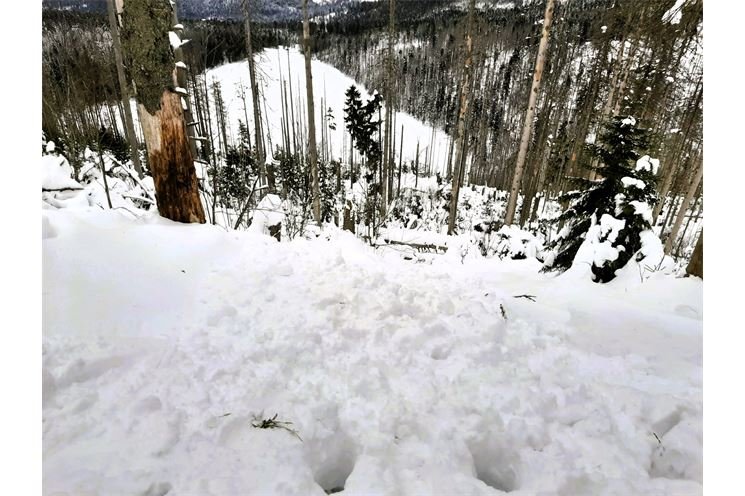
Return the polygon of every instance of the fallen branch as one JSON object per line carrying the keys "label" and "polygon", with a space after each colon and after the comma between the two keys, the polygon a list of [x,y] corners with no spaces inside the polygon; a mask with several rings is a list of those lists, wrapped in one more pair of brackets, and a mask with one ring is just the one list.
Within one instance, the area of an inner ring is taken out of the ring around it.
{"label": "fallen branch", "polygon": [[433,250],[438,252],[441,251],[444,253],[448,251],[448,247],[433,244],[423,243],[406,242],[402,241],[391,240],[383,238],[383,241],[388,244],[400,245],[409,246],[418,250]]}
{"label": "fallen branch", "polygon": [[523,295],[517,295],[512,297],[515,298],[524,298],[528,299],[533,302],[537,301],[535,300],[536,296],[535,295],[521,294]]}
{"label": "fallen branch", "polygon": [[254,428],[269,429],[273,429],[278,428],[286,430],[296,436],[302,443],[302,439],[299,435],[297,431],[289,426],[293,423],[289,421],[282,421],[276,420],[278,415],[279,414],[275,414],[272,418],[262,420],[260,417],[254,417],[254,422],[251,423]]}

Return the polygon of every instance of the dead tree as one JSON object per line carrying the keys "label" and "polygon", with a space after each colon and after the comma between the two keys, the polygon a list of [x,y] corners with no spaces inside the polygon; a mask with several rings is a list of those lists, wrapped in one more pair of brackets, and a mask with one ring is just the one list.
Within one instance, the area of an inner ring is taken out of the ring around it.
{"label": "dead tree", "polygon": [[314,219],[319,226],[321,224],[320,193],[319,175],[316,145],[314,105],[311,60],[311,48],[310,29],[307,6],[307,0],[303,0],[303,35],[305,62],[308,129],[308,158],[310,163],[312,180],[312,203]]}
{"label": "dead tree", "polygon": [[205,223],[205,216],[199,194],[198,183],[184,117],[182,98],[174,86],[175,72],[174,56],[169,46],[169,35],[173,13],[170,4],[159,0],[125,0],[123,4],[122,48],[129,61],[129,65],[137,92],[138,108],[144,136],[148,151],[148,159],[154,182],[158,209],[161,216],[175,221],[190,223]]}
{"label": "dead tree", "polygon": [[121,12],[117,10],[114,4],[114,0],[107,0],[109,22],[116,65],[118,82],[121,94],[122,105],[125,125],[125,131],[127,140],[130,146],[130,155],[134,168],[141,180],[144,177],[139,155],[139,145],[135,131],[130,102],[130,93],[124,70],[124,64],[122,54],[119,30],[119,20],[118,16]]}
{"label": "dead tree", "polygon": [[542,36],[539,46],[531,90],[529,96],[528,107],[526,112],[519,150],[511,186],[509,198],[504,224],[509,225],[513,223],[521,181],[525,165],[525,161],[532,131],[533,120],[535,112],[536,102],[539,90],[546,58],[547,47],[553,15],[554,5],[554,0],[547,0],[543,24]]}
{"label": "dead tree", "polygon": [[470,92],[473,52],[473,40],[472,36],[475,5],[475,0],[470,0],[469,4],[465,40],[465,56],[463,70],[463,75],[461,80],[460,105],[458,120],[456,143],[457,143],[456,166],[453,174],[450,210],[448,226],[448,235],[452,235],[454,231],[457,214],[457,206],[460,186],[464,174],[467,145],[465,141],[465,136],[466,118],[470,101]]}

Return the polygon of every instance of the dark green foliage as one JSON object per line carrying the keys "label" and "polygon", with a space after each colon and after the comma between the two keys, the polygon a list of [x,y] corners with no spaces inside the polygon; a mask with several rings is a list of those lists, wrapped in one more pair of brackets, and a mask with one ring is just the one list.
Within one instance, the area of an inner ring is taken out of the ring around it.
{"label": "dark green foliage", "polygon": [[373,170],[378,164],[382,154],[377,137],[380,126],[380,121],[375,119],[382,105],[382,97],[377,93],[367,102],[363,104],[356,86],[352,85],[348,89],[345,94],[347,98],[345,104],[345,121],[347,129],[353,137],[355,148],[368,159],[368,166]]}
{"label": "dark green foliage", "polygon": [[367,158],[367,170],[365,176],[368,186],[368,195],[365,207],[365,222],[369,225],[380,206],[380,184],[375,181],[382,156],[382,152],[378,138],[380,130],[380,120],[375,118],[379,115],[382,103],[382,97],[376,92],[370,100],[363,104],[359,92],[353,84],[348,89],[345,94],[347,98],[345,104],[345,121],[347,130],[352,136],[355,148],[359,151],[362,156]]}
{"label": "dark green foliage", "polygon": [[241,138],[238,146],[229,146],[227,152],[224,165],[217,170],[216,178],[222,201],[226,207],[239,208],[246,200],[251,192],[254,180],[259,172],[259,166],[256,162],[254,151],[249,148],[248,144],[249,140],[247,127],[239,120],[239,131]]}
{"label": "dark green foliage", "polygon": [[309,180],[308,170],[300,156],[289,153],[281,149],[277,149],[274,153],[274,158],[279,162],[276,168],[277,180],[277,185],[281,190],[284,198],[295,195],[300,195],[304,198],[308,196]]}
{"label": "dark green foliage", "polygon": [[[333,161],[329,164],[325,164],[319,161],[319,184],[321,196],[321,217],[323,222],[331,222],[335,213],[337,200],[336,185],[336,168],[338,164]],[[339,192],[340,195],[344,192]]]}
{"label": "dark green foliage", "polygon": [[143,104],[150,114],[154,114],[160,107],[161,97],[165,89],[173,87],[174,58],[170,46],[168,34],[171,28],[172,16],[172,8],[167,0],[140,0],[125,3],[122,15],[123,25],[121,32],[122,47],[128,69],[137,89],[138,101]]}
{"label": "dark green foliage", "polygon": [[[635,170],[636,162],[649,144],[648,130],[638,128],[632,118],[616,117],[607,124],[599,138],[600,144],[587,145],[588,153],[599,158],[601,164],[597,170],[603,179],[596,181],[576,179],[579,190],[571,192],[560,198],[561,203],[568,203],[568,207],[554,222],[564,222],[564,227],[558,238],[549,247],[556,253],[553,261],[542,270],[547,271],[565,271],[570,267],[591,226],[607,214],[625,222],[624,228],[620,230],[611,245],[620,251],[617,259],[592,268],[596,281],[607,282],[615,277],[615,271],[624,266],[641,247],[640,233],[651,227],[648,219],[637,213],[633,202],[647,203],[651,208],[657,201],[654,173],[648,170]],[[625,186],[622,178],[644,181],[645,187]]]}

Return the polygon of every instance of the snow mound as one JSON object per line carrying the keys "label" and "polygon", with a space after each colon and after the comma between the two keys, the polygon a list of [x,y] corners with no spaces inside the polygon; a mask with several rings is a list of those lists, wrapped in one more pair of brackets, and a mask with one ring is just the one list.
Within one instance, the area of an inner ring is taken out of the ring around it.
{"label": "snow mound", "polygon": [[638,188],[639,189],[644,189],[647,185],[641,180],[629,177],[623,177],[621,180],[625,188],[634,187]]}
{"label": "snow mound", "polygon": [[636,161],[635,171],[645,170],[649,171],[653,174],[656,175],[660,165],[659,159],[652,158],[648,155],[645,155]]}
{"label": "snow mound", "polygon": [[66,158],[58,155],[42,155],[41,160],[41,186],[43,191],[82,190],[83,186],[72,178],[73,170]]}
{"label": "snow mound", "polygon": [[[43,240],[43,483],[46,494],[319,495],[337,491],[356,496],[374,494],[493,495],[496,491],[565,496],[600,494],[701,494],[702,354],[702,281],[659,276],[642,283],[598,285],[539,274],[536,260],[440,259],[431,265],[419,264],[374,249],[348,233],[333,230],[317,238],[278,243],[267,236],[171,222],[156,216],[128,219],[115,210],[44,210],[49,236]],[[255,428],[271,418],[287,427]]]}
{"label": "snow mound", "polygon": [[248,229],[252,232],[256,232],[265,234],[269,234],[269,228],[282,223],[285,215],[282,205],[282,201],[280,197],[274,194],[268,194],[261,200],[253,212],[252,222]]}

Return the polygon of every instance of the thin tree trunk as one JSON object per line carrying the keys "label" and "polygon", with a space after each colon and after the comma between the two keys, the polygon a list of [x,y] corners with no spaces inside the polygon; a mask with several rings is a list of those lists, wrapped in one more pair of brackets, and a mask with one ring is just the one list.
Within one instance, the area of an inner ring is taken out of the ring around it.
{"label": "thin tree trunk", "polygon": [[393,45],[395,18],[395,0],[389,0],[389,14],[388,37],[385,84],[386,90],[386,102],[385,137],[381,177],[382,189],[381,193],[382,197],[381,212],[385,211],[388,200],[389,183],[388,178],[388,171],[391,160],[391,141],[393,102]]}
{"label": "thin tree trunk", "polygon": [[665,253],[669,255],[672,247],[685,217],[686,212],[694,195],[698,188],[703,176],[703,164],[700,156],[698,160],[698,165],[695,176],[689,186],[686,196],[681,204],[673,227],[665,244]]}
{"label": "thin tree trunk", "polygon": [[467,148],[465,140],[466,124],[466,118],[470,101],[470,92],[473,52],[473,21],[475,6],[475,0],[470,0],[469,3],[467,23],[465,39],[465,51],[466,49],[461,85],[460,106],[457,131],[456,145],[457,149],[456,158],[456,168],[453,174],[448,229],[448,236],[454,233],[457,215],[457,206],[460,186],[465,166],[465,157]]}
{"label": "thin tree trunk", "polygon": [[397,179],[397,185],[396,196],[398,197],[400,196],[401,188],[402,161],[403,138],[404,136],[404,125],[402,124],[401,128],[401,132],[399,157],[399,161]]}
{"label": "thin tree trunk", "polygon": [[100,141],[98,144],[98,152],[101,170],[104,187],[108,205],[110,210],[113,208],[112,205],[108,183],[106,175],[105,164],[102,153]]}
{"label": "thin tree trunk", "polygon": [[702,228],[695,248],[690,261],[686,269],[686,274],[699,277],[703,279],[703,228]]}
{"label": "thin tree trunk", "polygon": [[510,192],[509,200],[505,217],[505,225],[511,225],[513,221],[520,189],[520,185],[525,164],[525,160],[532,130],[533,118],[535,111],[535,107],[545,62],[548,42],[554,7],[554,0],[547,0],[543,24],[543,31],[539,47],[531,90],[522,133],[521,141],[511,187]]}
{"label": "thin tree trunk", "polygon": [[308,0],[303,0],[303,34],[305,61],[306,89],[307,98],[308,128],[309,135],[308,144],[308,155],[310,163],[312,179],[312,201],[314,219],[319,226],[321,225],[320,193],[319,176],[316,145],[313,88],[312,78],[310,29],[307,5]]}

